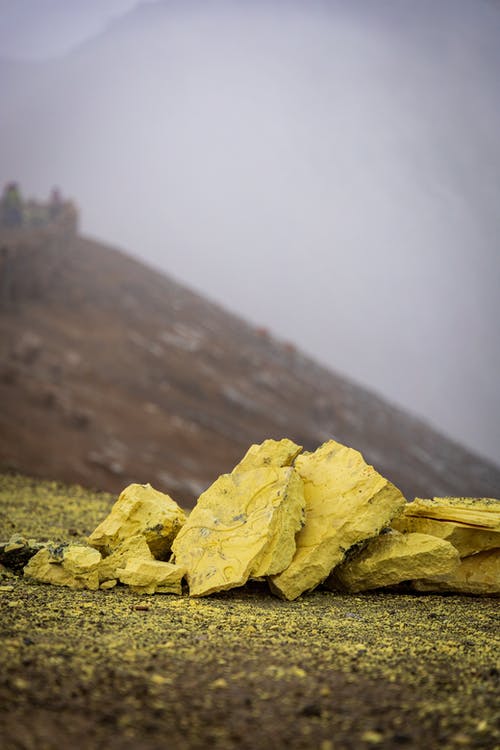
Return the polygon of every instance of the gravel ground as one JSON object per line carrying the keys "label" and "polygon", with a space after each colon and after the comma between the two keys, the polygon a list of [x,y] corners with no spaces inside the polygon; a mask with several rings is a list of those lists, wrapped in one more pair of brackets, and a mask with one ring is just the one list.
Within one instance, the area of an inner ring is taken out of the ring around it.
{"label": "gravel ground", "polygon": [[[139,596],[122,587],[107,591],[79,591],[32,583],[4,573],[0,585],[0,743],[5,750],[59,748],[161,749],[192,748],[310,748],[330,750],[345,748],[482,748],[494,750],[500,747],[498,599],[390,593],[340,595],[321,590],[290,603],[273,598],[262,583],[203,599],[165,595]],[[81,540],[105,515],[113,500],[111,496],[20,477],[4,476],[0,478],[0,540],[18,532],[39,539]]]}

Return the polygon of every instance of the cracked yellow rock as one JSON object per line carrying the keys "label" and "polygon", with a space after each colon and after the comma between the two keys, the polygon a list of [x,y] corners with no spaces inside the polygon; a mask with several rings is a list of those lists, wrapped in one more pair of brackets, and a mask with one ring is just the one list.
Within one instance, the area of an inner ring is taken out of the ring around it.
{"label": "cracked yellow rock", "polygon": [[446,497],[429,499],[417,498],[406,506],[404,516],[409,517],[420,517],[464,524],[493,531],[500,532],[500,500],[489,498],[467,498]]}
{"label": "cracked yellow rock", "polygon": [[85,588],[94,590],[99,588],[99,578],[98,567],[101,561],[101,554],[93,548],[76,545],[49,545],[34,555],[24,569],[24,575],[37,581],[81,589]]}
{"label": "cracked yellow rock", "polygon": [[141,560],[152,560],[153,556],[149,547],[144,537],[139,534],[125,540],[118,545],[110,555],[105,558],[100,562],[98,570],[100,583],[102,589],[104,582],[113,580],[118,578],[119,570],[126,567],[127,563],[132,559]]}
{"label": "cracked yellow rock", "polygon": [[457,548],[461,557],[466,557],[481,551],[500,547],[500,501],[492,499],[460,498],[444,498],[424,499],[418,498],[406,506],[402,515],[393,522],[393,528],[403,532],[415,532],[427,534],[447,540]]}
{"label": "cracked yellow rock", "polygon": [[416,580],[412,582],[412,586],[419,591],[444,592],[479,595],[500,595],[500,549],[494,549],[475,554],[461,560],[457,568],[449,574],[435,577]]}
{"label": "cracked yellow rock", "polygon": [[304,483],[306,510],[305,525],[297,536],[297,550],[291,564],[281,573],[270,578],[269,583],[273,592],[286,599],[291,600],[312,589],[325,580],[333,568],[342,561],[346,553],[352,546],[378,535],[404,507],[405,499],[399,490],[364,461],[361,453],[331,440],[325,443],[313,453],[300,454],[296,459],[295,466]]}
{"label": "cracked yellow rock", "polygon": [[467,557],[478,552],[496,548],[500,548],[500,532],[452,522],[426,518],[408,516],[404,514],[393,521],[392,526],[399,531],[406,533],[418,533],[427,534],[448,541],[458,550],[460,557]]}
{"label": "cracked yellow rock", "polygon": [[287,438],[278,441],[271,439],[266,440],[260,444],[255,444],[251,446],[241,461],[237,464],[232,473],[247,471],[259,468],[268,467],[273,467],[280,468],[292,465],[298,454],[302,451],[302,447]]}
{"label": "cracked yellow rock", "polygon": [[177,565],[152,559],[133,559],[128,561],[125,567],[119,571],[119,580],[123,583],[131,587],[134,592],[147,594],[162,593],[182,594],[181,582],[185,574],[185,569]]}
{"label": "cracked yellow rock", "polygon": [[295,552],[295,537],[302,524],[305,503],[302,481],[293,467],[276,467],[270,466],[221,476],[201,497],[172,545],[175,562],[187,569],[187,577],[191,596],[200,596],[243,585],[247,580],[279,572],[289,564]]}
{"label": "cracked yellow rock", "polygon": [[396,531],[389,531],[372,540],[358,553],[335,568],[325,583],[329,589],[357,592],[393,585],[416,578],[450,573],[459,565],[459,554],[452,544],[444,540],[428,535],[417,533],[402,534]]}
{"label": "cracked yellow rock", "polygon": [[132,484],[125,488],[112,508],[110,513],[93,532],[88,540],[91,545],[104,553],[109,553],[124,540],[137,535],[143,535],[154,557],[161,560],[168,556],[173,540],[184,523],[186,518],[184,511],[169,496],[154,489],[149,485]]}

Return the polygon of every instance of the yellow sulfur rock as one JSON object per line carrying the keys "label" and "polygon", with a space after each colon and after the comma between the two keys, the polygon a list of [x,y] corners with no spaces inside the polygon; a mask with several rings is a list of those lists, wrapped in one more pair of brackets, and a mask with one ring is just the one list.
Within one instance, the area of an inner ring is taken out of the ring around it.
{"label": "yellow sulfur rock", "polygon": [[173,552],[176,562],[187,569],[187,578],[192,596],[200,596],[243,585],[248,579],[279,572],[289,564],[295,552],[295,535],[302,525],[305,501],[302,481],[293,468],[269,466],[222,476],[202,495],[173,544]]}
{"label": "yellow sulfur rock", "polygon": [[392,585],[419,577],[447,574],[453,571],[459,564],[459,556],[457,551],[449,542],[427,535],[418,533],[402,534],[396,531],[391,531],[369,541],[362,551],[335,568],[325,585],[332,590],[338,589],[351,592],[358,592]]}
{"label": "yellow sulfur rock", "polygon": [[99,580],[103,589],[103,582],[114,580],[118,578],[119,570],[125,567],[128,562],[133,559],[140,560],[152,560],[153,556],[145,539],[142,535],[136,535],[121,542],[108,557],[104,558],[99,565],[98,571],[99,575]]}
{"label": "yellow sulfur rock", "polygon": [[113,550],[124,540],[140,534],[144,537],[154,557],[164,559],[168,556],[173,540],[184,523],[186,518],[184,511],[169,496],[154,489],[149,485],[132,484],[125,488],[112,508],[110,513],[89,537],[89,543],[105,554]]}
{"label": "yellow sulfur rock", "polygon": [[399,490],[364,461],[360,453],[332,440],[325,443],[316,452],[299,455],[295,462],[295,467],[303,480],[306,503],[306,518],[304,527],[297,536],[297,550],[291,564],[281,573],[270,578],[270,585],[273,592],[286,599],[291,600],[312,589],[325,580],[333,568],[342,561],[346,553],[352,546],[378,535],[405,506],[405,499]]}
{"label": "yellow sulfur rock", "polygon": [[413,587],[419,591],[452,592],[456,593],[482,595],[500,595],[500,549],[492,549],[462,559],[458,567],[452,572],[446,575],[412,581]]}
{"label": "yellow sulfur rock", "polygon": [[417,498],[405,508],[405,517],[419,517],[463,524],[487,530],[500,532],[500,500],[489,498],[461,498],[446,497],[429,499]]}
{"label": "yellow sulfur rock", "polygon": [[286,438],[278,441],[269,438],[260,444],[255,444],[251,446],[241,461],[237,464],[232,473],[247,471],[259,468],[268,467],[273,467],[280,468],[292,465],[296,457],[302,450],[302,446],[298,446],[292,441]]}
{"label": "yellow sulfur rock", "polygon": [[[415,532],[429,535],[440,538],[449,542],[458,550],[460,557],[466,557],[488,549],[500,548],[500,532],[473,526],[423,517],[414,517],[405,513],[391,523],[394,528],[405,533],[411,533]],[[411,502],[407,508],[411,507]]]}
{"label": "yellow sulfur rock", "polygon": [[81,589],[85,588],[93,590],[99,588],[99,578],[98,567],[101,561],[101,555],[97,550],[87,547],[76,545],[49,545],[37,553],[24,568],[24,575],[37,581]]}
{"label": "yellow sulfur rock", "polygon": [[147,594],[162,593],[182,594],[181,581],[185,574],[185,569],[179,566],[166,562],[155,560],[137,559],[133,559],[128,561],[125,567],[119,571],[119,580],[123,583],[131,587],[134,592]]}

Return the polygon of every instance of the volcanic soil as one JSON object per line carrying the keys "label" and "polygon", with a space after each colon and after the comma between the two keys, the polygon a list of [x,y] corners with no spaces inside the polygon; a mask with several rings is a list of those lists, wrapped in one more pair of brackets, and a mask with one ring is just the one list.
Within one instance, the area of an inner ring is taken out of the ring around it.
{"label": "volcanic soil", "polygon": [[[5,750],[62,748],[159,749],[194,748],[316,748],[326,750],[345,748],[499,748],[500,739],[499,716],[498,599],[377,592],[363,595],[341,595],[319,590],[292,603],[277,600],[262,583],[202,599],[168,595],[140,596],[122,587],[95,593],[33,583],[4,570],[0,574],[0,743]],[[38,539],[82,541],[108,511],[114,499],[111,495],[18,476],[0,476],[0,540],[17,533]]]}

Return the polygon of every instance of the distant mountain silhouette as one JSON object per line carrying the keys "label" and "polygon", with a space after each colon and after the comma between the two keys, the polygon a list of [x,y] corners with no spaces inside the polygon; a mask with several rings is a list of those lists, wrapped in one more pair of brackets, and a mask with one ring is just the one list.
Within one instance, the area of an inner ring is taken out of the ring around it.
{"label": "distant mountain silhouette", "polygon": [[498,495],[500,470],[367,391],[316,364],[291,345],[273,338],[266,330],[254,327],[162,274],[99,242],[74,234],[72,228],[56,225],[35,230],[1,230],[0,244],[0,466],[39,476],[65,480],[118,492],[128,481],[148,482],[188,505],[220,473],[230,469],[250,444],[266,438],[288,436],[310,449],[332,436],[358,449],[411,498],[416,494]]}

